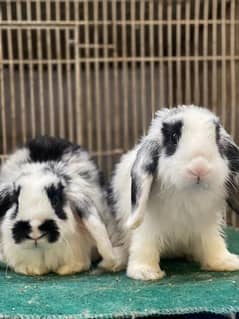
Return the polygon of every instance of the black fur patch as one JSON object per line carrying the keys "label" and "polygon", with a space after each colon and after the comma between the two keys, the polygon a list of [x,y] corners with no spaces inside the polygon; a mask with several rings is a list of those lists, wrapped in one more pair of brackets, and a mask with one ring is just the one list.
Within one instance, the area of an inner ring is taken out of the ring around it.
{"label": "black fur patch", "polygon": [[20,187],[19,187],[16,189],[11,189],[10,187],[1,191],[0,196],[0,219],[3,218],[3,217],[6,213],[13,205],[14,204],[16,204],[16,207],[13,218],[14,217],[15,217],[17,213],[18,209],[18,199],[20,191]]}
{"label": "black fur patch", "polygon": [[137,178],[136,178],[132,176],[131,179],[131,203],[133,207],[135,206],[137,202],[137,199],[140,195],[140,188],[138,184],[137,186]]}
{"label": "black fur patch", "polygon": [[63,208],[65,203],[64,186],[60,183],[59,182],[57,186],[53,184],[51,186],[47,187],[46,186],[46,191],[47,195],[56,214],[59,218],[64,220],[67,219],[66,213],[65,212]]}
{"label": "black fur patch", "polygon": [[151,145],[154,146],[150,148],[149,153],[150,151],[149,156],[151,157],[149,157],[147,162],[145,162],[144,168],[147,173],[153,175],[155,172],[157,168],[159,156],[160,150],[159,145]]}
{"label": "black fur patch", "polygon": [[51,243],[52,243],[56,242],[59,238],[60,235],[59,230],[54,220],[46,220],[39,228],[40,231],[44,233],[47,233],[48,242]]}
{"label": "black fur patch", "polygon": [[17,222],[16,222],[12,230],[13,238],[15,242],[16,243],[18,244],[22,242],[27,239],[29,239],[29,235],[31,231],[31,227],[29,222],[27,221],[19,221]]}
{"label": "black fur patch", "polygon": [[183,122],[179,120],[171,123],[163,123],[162,131],[163,135],[163,145],[165,149],[165,152],[167,156],[170,156],[174,154],[177,148],[177,146],[181,136],[183,123]]}
{"label": "black fur patch", "polygon": [[217,145],[221,144],[220,143],[220,124],[217,122],[215,122],[215,127],[216,141]]}
{"label": "black fur patch", "polygon": [[218,143],[218,145],[219,151],[222,157],[226,157],[228,160],[229,164],[229,168],[232,173],[238,173],[239,171],[239,148],[233,144],[228,140],[224,140],[223,142]]}
{"label": "black fur patch", "polygon": [[67,150],[71,151],[75,151],[81,148],[80,147],[80,146],[76,144],[70,143],[69,141],[59,138],[52,137],[46,136],[40,136],[28,142],[27,147],[29,148],[30,154],[30,159],[34,162],[58,161],[59,161]]}
{"label": "black fur patch", "polygon": [[114,217],[116,213],[116,209],[115,207],[117,203],[117,197],[118,199],[117,193],[113,190],[113,186],[111,184],[107,185],[107,183],[105,187],[106,195],[107,202],[110,208],[111,208],[110,211]]}
{"label": "black fur patch", "polygon": [[106,186],[106,182],[105,177],[103,172],[99,170],[98,177],[99,175],[99,184],[101,187],[105,187]]}
{"label": "black fur patch", "polygon": [[226,156],[229,161],[229,166],[231,171],[234,172],[239,172],[239,150],[236,146],[232,144],[228,144],[225,150],[225,154]]}
{"label": "black fur patch", "polygon": [[139,198],[141,194],[141,174],[145,175],[145,173],[149,175],[154,175],[157,169],[161,148],[159,142],[155,140],[148,140],[144,142],[140,148],[137,153],[136,159],[132,168],[131,175],[131,202],[132,206],[136,206]]}

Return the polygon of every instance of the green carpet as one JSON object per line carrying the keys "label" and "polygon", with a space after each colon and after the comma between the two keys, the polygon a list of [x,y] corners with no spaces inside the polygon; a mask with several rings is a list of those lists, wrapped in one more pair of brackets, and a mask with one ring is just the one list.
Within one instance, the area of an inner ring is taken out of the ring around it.
{"label": "green carpet", "polygon": [[[224,314],[226,313],[239,312],[239,272],[229,273],[202,272],[197,265],[180,260],[162,261],[162,267],[167,273],[167,277],[160,281],[152,283],[135,281],[127,278],[124,273],[96,276],[92,274],[85,274],[61,277],[54,275],[50,275],[39,277],[31,277],[18,275],[10,271],[6,272],[4,267],[0,267],[0,318],[102,318],[144,316],[163,314],[182,314],[200,312],[204,311]],[[231,251],[239,254],[239,232],[228,228],[227,237]]]}

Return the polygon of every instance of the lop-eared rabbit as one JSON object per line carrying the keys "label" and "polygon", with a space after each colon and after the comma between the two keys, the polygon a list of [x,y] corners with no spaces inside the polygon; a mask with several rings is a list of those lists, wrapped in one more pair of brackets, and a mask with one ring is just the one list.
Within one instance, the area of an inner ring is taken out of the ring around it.
{"label": "lop-eared rabbit", "polygon": [[108,208],[106,200],[106,194],[101,183],[99,171],[85,150],[79,146],[62,139],[44,136],[32,140],[24,147],[13,153],[2,167],[0,175],[0,255],[3,261],[17,272],[29,275],[41,275],[49,272],[53,272],[63,275],[84,271],[90,268],[92,260],[99,254],[102,258],[100,266],[109,270],[113,270],[115,263],[115,258],[108,231],[113,232],[113,218]]}
{"label": "lop-eared rabbit", "polygon": [[216,271],[230,271],[239,270],[239,257],[229,252],[226,245],[223,232],[223,216],[227,201],[237,212],[239,207],[236,195],[239,173],[239,149],[231,137],[225,130],[216,116],[207,109],[194,106],[180,106],[172,109],[166,108],[158,111],[149,128],[148,133],[134,149],[123,155],[114,173],[111,187],[115,213],[124,239],[124,250],[122,250],[122,266],[127,264],[127,275],[132,278],[143,280],[156,280],[162,278],[165,273],[161,270],[159,262],[161,257],[175,257],[184,256],[199,262],[204,269]]}

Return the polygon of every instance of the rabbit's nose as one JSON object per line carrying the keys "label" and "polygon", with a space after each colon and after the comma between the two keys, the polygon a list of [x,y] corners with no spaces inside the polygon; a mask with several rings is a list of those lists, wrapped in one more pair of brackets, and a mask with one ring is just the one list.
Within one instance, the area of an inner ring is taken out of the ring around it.
{"label": "rabbit's nose", "polygon": [[29,235],[30,239],[36,240],[42,236],[42,232],[39,228],[42,223],[42,222],[38,220],[34,220],[30,222],[31,228],[31,233]]}
{"label": "rabbit's nose", "polygon": [[32,235],[28,236],[28,238],[33,240],[36,241],[46,236],[48,234],[44,233],[43,234],[38,236],[39,235]]}
{"label": "rabbit's nose", "polygon": [[190,176],[192,176],[196,177],[198,181],[202,178],[208,175],[210,171],[210,166],[208,162],[204,159],[200,157],[200,158],[195,159],[191,161],[190,165],[187,167],[187,171]]}
{"label": "rabbit's nose", "polygon": [[209,168],[207,167],[198,166],[197,168],[197,166],[193,168],[189,168],[188,170],[189,174],[194,175],[192,176],[198,177],[200,178],[205,176],[208,175],[209,171]]}
{"label": "rabbit's nose", "polygon": [[41,234],[43,235],[38,236],[34,235],[30,236],[28,236],[28,239],[35,241],[34,242],[35,247],[38,247],[38,241],[47,235],[46,233]]}

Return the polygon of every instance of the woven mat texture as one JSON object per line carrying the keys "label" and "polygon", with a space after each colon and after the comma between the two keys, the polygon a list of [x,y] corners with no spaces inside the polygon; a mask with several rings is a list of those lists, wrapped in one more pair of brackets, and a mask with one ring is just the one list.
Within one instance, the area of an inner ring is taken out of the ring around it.
{"label": "woven mat texture", "polygon": [[[50,275],[39,277],[34,277],[19,275],[5,269],[4,265],[0,265],[0,318],[113,318],[142,316],[153,316],[163,314],[180,314],[204,312],[220,313],[222,314],[239,312],[239,272],[226,273],[206,272],[201,270],[197,264],[187,262],[183,260],[164,260],[161,264],[168,276],[158,282],[142,282],[132,280],[126,277],[124,273],[112,274],[105,274],[98,276],[89,273],[70,276],[62,276]],[[228,228],[226,232],[229,245],[231,251],[239,254],[239,231]]]}

